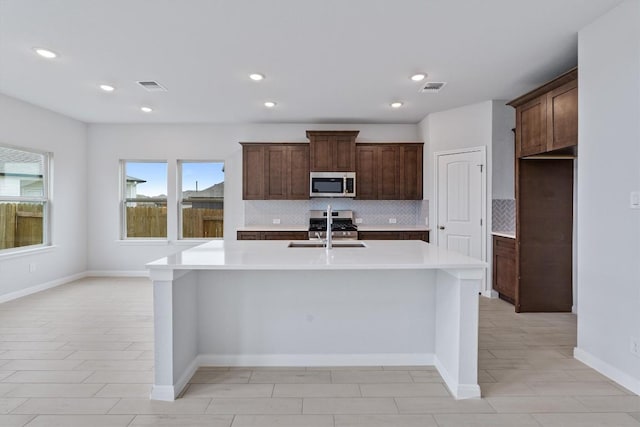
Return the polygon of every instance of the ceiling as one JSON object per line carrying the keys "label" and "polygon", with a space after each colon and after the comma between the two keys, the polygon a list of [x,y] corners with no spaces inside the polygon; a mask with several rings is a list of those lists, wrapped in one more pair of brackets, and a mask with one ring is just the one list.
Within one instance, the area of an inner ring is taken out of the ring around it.
{"label": "ceiling", "polygon": [[[577,31],[622,1],[613,0],[269,0],[0,0],[0,92],[89,123],[258,123],[262,122],[347,123],[416,123],[430,113],[491,99],[511,99],[535,87],[577,64]],[[420,71],[428,73],[427,80],[448,82],[438,94],[419,93],[420,84],[410,80],[408,76]],[[155,80],[168,89],[165,93],[149,93],[135,83],[141,80]],[[49,61],[34,54],[33,47],[44,47],[58,53],[60,57]],[[248,74],[257,72],[267,76],[261,83],[249,80]],[[105,82],[118,88],[111,94],[97,88]],[[392,109],[389,104],[397,99],[405,104],[399,109]],[[139,111],[144,104],[154,108],[152,114]],[[276,107],[268,110],[262,103],[275,100]]]}

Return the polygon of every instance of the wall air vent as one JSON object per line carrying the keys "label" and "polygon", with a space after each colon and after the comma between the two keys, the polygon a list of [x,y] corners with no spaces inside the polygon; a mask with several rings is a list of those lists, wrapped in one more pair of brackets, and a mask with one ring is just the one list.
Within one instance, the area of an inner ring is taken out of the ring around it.
{"label": "wall air vent", "polygon": [[154,81],[138,81],[136,82],[146,90],[150,92],[165,92],[168,90],[167,89],[158,83]]}
{"label": "wall air vent", "polygon": [[424,85],[419,91],[419,92],[424,93],[438,93],[446,84],[446,82],[428,82],[424,84]]}

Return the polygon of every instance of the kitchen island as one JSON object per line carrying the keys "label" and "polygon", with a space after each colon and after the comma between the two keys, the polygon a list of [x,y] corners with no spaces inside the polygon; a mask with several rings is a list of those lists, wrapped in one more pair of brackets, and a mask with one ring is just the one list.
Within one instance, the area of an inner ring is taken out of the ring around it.
{"label": "kitchen island", "polygon": [[[477,380],[478,330],[478,294],[486,263],[419,241],[363,241],[364,247],[335,247],[330,250],[319,247],[289,247],[289,241],[213,241],[147,264],[154,287],[155,371],[152,399],[175,400],[199,366],[260,366],[435,365],[455,398],[480,397]],[[309,241],[295,242],[307,246]]]}

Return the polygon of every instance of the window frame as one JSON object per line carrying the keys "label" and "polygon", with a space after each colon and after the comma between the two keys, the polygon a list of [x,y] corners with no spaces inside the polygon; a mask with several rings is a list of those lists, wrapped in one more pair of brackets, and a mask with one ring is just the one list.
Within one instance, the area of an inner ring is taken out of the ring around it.
{"label": "window frame", "polygon": [[[120,159],[120,172],[119,176],[120,182],[120,239],[124,241],[142,241],[146,240],[155,241],[168,241],[169,237],[169,223],[167,217],[167,224],[166,237],[131,237],[127,235],[127,212],[126,214],[127,203],[136,202],[144,203],[155,202],[164,202],[167,207],[167,214],[168,212],[169,169],[169,164],[168,160],[162,159]],[[127,163],[164,163],[166,167],[166,189],[167,196],[164,198],[155,197],[137,198],[127,198],[127,172],[126,167]]]}
{"label": "window frame", "polygon": [[52,169],[51,164],[54,153],[35,149],[26,149],[23,147],[19,147],[6,144],[0,144],[0,147],[32,154],[43,156],[42,182],[43,192],[42,196],[37,197],[29,196],[4,196],[0,194],[0,202],[16,203],[42,203],[43,207],[42,218],[42,243],[10,248],[0,249],[0,255],[7,255],[42,248],[52,247],[51,216],[52,216],[51,187],[52,180],[50,174]]}
{"label": "window frame", "polygon": [[[223,170],[226,166],[224,160],[216,160],[210,159],[204,160],[200,159],[196,160],[182,159],[177,159],[177,171],[176,175],[177,187],[177,195],[176,199],[177,203],[177,228],[178,226],[177,235],[179,241],[201,241],[224,240],[224,231],[223,233],[223,237],[183,237],[183,211],[182,206],[184,202],[194,201],[188,198],[183,198],[182,182],[183,168],[183,163],[218,163],[223,164]],[[198,201],[216,201],[219,199],[213,198],[198,198]],[[224,194],[223,196],[223,207],[224,205]],[[224,214],[224,207],[223,209],[223,216]]]}

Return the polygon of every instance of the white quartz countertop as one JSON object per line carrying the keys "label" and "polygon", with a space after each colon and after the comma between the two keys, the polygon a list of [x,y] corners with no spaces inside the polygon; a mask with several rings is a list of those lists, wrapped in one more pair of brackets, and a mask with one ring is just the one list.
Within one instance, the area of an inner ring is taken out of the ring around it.
{"label": "white quartz countertop", "polygon": [[493,230],[492,235],[502,237],[515,239],[516,235],[515,236],[515,231],[494,231]]}
{"label": "white quartz countertop", "polygon": [[[422,225],[403,225],[397,224],[375,225],[369,225],[357,224],[358,231],[428,231],[431,229],[426,226]],[[249,226],[243,226],[238,228],[237,231],[308,231],[308,226],[296,225],[251,225]]]}
{"label": "white quartz countertop", "polygon": [[420,241],[361,241],[367,246],[363,248],[335,248],[329,251],[324,248],[289,248],[289,241],[220,241],[208,242],[147,264],[149,270],[212,270],[328,270],[379,269],[484,269],[487,265],[480,260],[472,258]]}
{"label": "white quartz countertop", "polygon": [[309,225],[252,225],[250,226],[245,226],[237,228],[237,231],[252,231],[250,232],[257,231],[308,231]]}
{"label": "white quartz countertop", "polygon": [[420,225],[403,225],[397,224],[375,225],[366,225],[358,224],[358,231],[428,231],[431,229],[426,226]]}

